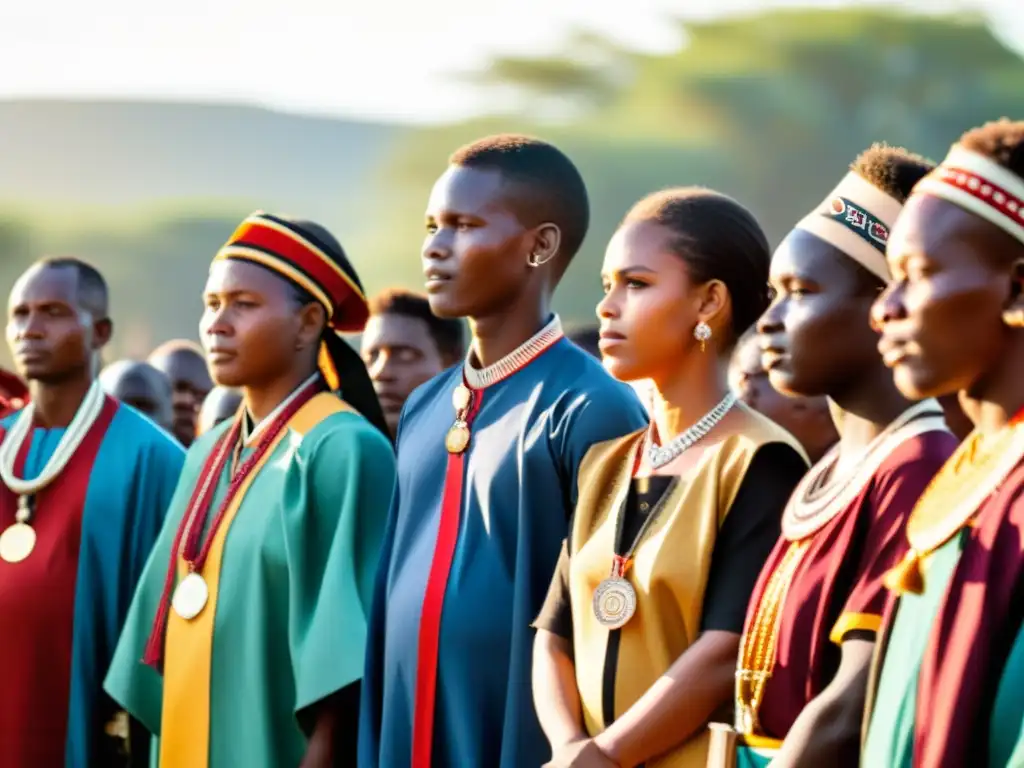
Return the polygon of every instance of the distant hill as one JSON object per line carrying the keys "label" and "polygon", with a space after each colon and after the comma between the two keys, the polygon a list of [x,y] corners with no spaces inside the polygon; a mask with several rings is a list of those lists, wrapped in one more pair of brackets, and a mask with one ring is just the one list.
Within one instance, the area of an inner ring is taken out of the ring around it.
{"label": "distant hill", "polygon": [[[400,126],[285,114],[255,107],[161,102],[20,100],[0,102],[0,289],[4,298],[16,275],[43,253],[75,254],[97,265],[110,281],[117,332],[109,356],[142,355],[158,342],[172,336],[195,336],[200,307],[199,297],[210,258],[246,213],[262,208],[309,217],[327,225],[349,249],[356,233],[372,227],[373,203],[367,190],[407,129]],[[0,349],[0,365],[9,363],[7,349]]]}
{"label": "distant hill", "polygon": [[398,126],[284,114],[254,107],[152,102],[18,100],[0,102],[0,205],[43,206],[61,209],[85,205],[100,207],[143,206],[187,199],[224,200],[297,213],[341,227],[359,218],[357,211],[368,176],[405,130]]}

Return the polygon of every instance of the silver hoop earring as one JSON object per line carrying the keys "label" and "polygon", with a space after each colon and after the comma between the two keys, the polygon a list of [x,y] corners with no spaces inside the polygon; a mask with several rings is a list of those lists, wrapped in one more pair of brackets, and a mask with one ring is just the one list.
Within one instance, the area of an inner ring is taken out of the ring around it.
{"label": "silver hoop earring", "polygon": [[695,339],[700,343],[701,352],[706,352],[706,343],[712,336],[712,329],[706,322],[700,321],[694,329],[693,334]]}

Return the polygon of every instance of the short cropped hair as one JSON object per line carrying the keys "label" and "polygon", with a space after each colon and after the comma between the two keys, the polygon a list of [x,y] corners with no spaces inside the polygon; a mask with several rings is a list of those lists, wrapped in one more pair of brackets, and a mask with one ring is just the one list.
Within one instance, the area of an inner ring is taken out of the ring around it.
{"label": "short cropped hair", "polygon": [[464,146],[454,152],[449,161],[451,165],[471,168],[495,170],[510,181],[522,187],[523,193],[521,216],[530,227],[549,222],[558,226],[561,232],[561,241],[558,257],[558,277],[564,272],[584,241],[589,225],[590,210],[586,186],[578,169],[564,153],[551,144],[536,138],[515,134],[501,134],[480,139]]}
{"label": "short cropped hair", "polygon": [[1014,121],[1004,118],[968,131],[963,135],[958,143],[964,148],[987,157],[1020,177],[1024,179],[1024,121]]}
{"label": "short cropped hair", "polygon": [[423,321],[442,356],[450,360],[460,359],[465,353],[464,331],[463,322],[459,319],[437,317],[431,312],[429,302],[425,295],[400,288],[392,288],[384,291],[371,299],[369,304],[371,315],[395,314]]}
{"label": "short cropped hair", "polygon": [[703,187],[682,187],[656,192],[638,202],[627,215],[623,223],[652,221],[670,230],[674,235],[670,248],[685,262],[692,280],[698,284],[718,279],[725,284],[731,296],[733,343],[760,317],[770,303],[767,287],[771,252],[767,238],[759,223],[750,211],[731,197]]}
{"label": "short cropped hair", "polygon": [[149,359],[164,357],[177,353],[184,353],[196,355],[205,362],[205,354],[203,348],[195,341],[183,339],[174,339],[161,344],[150,353]]}
{"label": "short cropped hair", "polygon": [[47,257],[36,263],[39,268],[51,269],[72,269],[76,272],[77,294],[77,299],[80,305],[86,309],[97,319],[106,319],[109,313],[109,290],[106,280],[94,266],[80,259],[72,257]]}
{"label": "short cropped hair", "polygon": [[895,147],[882,143],[876,143],[859,155],[851,166],[851,170],[880,190],[902,203],[906,201],[916,183],[935,168],[934,162],[900,147]]}

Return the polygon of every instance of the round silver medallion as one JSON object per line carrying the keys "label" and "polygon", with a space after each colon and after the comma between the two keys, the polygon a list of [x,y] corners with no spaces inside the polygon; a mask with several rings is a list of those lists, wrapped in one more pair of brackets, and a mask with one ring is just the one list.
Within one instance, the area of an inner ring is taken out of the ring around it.
{"label": "round silver medallion", "polygon": [[199,573],[193,572],[187,575],[178,585],[174,592],[172,599],[172,606],[174,610],[182,619],[191,620],[200,614],[205,607],[209,599],[209,589],[207,584]]}
{"label": "round silver medallion", "polygon": [[632,617],[636,610],[637,598],[635,590],[629,582],[622,578],[609,578],[602,581],[594,592],[593,601],[593,609],[598,622],[610,629],[618,629],[625,625]]}

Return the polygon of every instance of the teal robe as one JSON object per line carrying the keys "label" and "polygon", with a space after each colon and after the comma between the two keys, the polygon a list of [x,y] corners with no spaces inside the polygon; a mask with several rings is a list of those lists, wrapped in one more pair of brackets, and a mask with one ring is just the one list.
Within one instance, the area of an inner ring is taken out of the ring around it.
{"label": "teal robe", "polygon": [[[308,744],[299,716],[303,710],[361,679],[367,622],[378,555],[394,484],[395,462],[392,447],[382,434],[332,395],[321,394],[308,403],[291,422],[256,473],[232,520],[226,519],[222,548],[215,546],[202,574],[211,586],[211,601],[191,624],[172,614],[168,628],[163,676],[141,662],[167,574],[173,539],[210,450],[231,424],[224,423],[200,439],[192,446],[164,529],[146,569],[106,683],[108,693],[161,739],[161,762],[168,768],[276,768],[299,765]],[[195,622],[209,622],[205,652],[195,641]],[[213,511],[217,509],[229,483],[227,468],[217,483]],[[306,413],[305,425],[295,422]]]}

